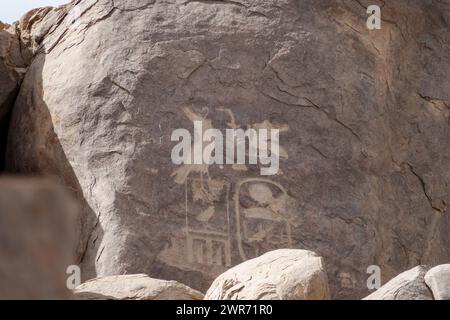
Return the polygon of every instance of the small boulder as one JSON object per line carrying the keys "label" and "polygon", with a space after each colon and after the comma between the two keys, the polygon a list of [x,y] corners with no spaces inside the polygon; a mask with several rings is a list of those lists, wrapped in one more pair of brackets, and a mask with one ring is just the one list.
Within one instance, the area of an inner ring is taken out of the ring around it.
{"label": "small boulder", "polygon": [[434,300],[450,300],[450,264],[445,264],[433,268],[428,271],[425,276],[425,281],[428,286],[431,290],[434,296]]}
{"label": "small boulder", "polygon": [[203,300],[203,294],[187,286],[175,281],[168,281],[155,279],[151,278],[144,274],[138,274],[136,275],[126,275],[110,276],[94,279],[86,282],[75,289],[74,293],[77,298],[81,300]]}
{"label": "small boulder", "polygon": [[64,189],[51,181],[39,179],[11,178],[0,178],[0,299],[72,299],[71,291],[66,286],[67,276],[66,271],[69,265],[74,264],[75,260],[76,237],[73,226],[77,218],[77,207],[72,198],[66,193]]}
{"label": "small boulder", "polygon": [[216,279],[206,294],[205,300],[321,300],[330,298],[327,275],[325,269],[322,258],[313,252],[304,250],[282,249],[267,253],[257,258],[245,262],[228,270]]}
{"label": "small boulder", "polygon": [[402,273],[388,282],[379,289],[364,299],[365,300],[433,300],[432,294],[425,283],[424,277],[428,270],[428,267],[424,266],[419,266]]}

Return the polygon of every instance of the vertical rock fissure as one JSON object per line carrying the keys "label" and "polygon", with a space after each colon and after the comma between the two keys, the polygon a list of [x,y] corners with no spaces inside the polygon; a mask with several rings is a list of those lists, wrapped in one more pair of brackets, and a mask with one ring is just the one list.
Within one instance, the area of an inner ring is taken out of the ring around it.
{"label": "vertical rock fissure", "polygon": [[8,111],[0,122],[0,174],[4,174],[7,173],[5,168],[6,154],[7,143],[8,135],[12,113],[13,108],[19,92],[20,90],[20,84],[10,96],[11,96],[5,104],[6,106],[10,105],[12,107],[5,107]]}

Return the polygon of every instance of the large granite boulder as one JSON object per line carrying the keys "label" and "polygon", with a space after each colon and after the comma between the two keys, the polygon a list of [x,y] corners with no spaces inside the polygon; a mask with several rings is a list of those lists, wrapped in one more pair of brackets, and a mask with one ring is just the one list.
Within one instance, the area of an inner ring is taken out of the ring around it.
{"label": "large granite boulder", "polygon": [[429,268],[424,266],[419,266],[402,273],[388,282],[379,289],[364,299],[365,300],[434,300],[433,296],[424,279],[426,273]]}
{"label": "large granite boulder", "polygon": [[62,187],[50,181],[38,179],[10,178],[0,178],[0,299],[68,299],[72,296],[66,284],[68,275],[66,273],[68,266],[73,264],[75,260],[73,253],[76,242],[73,230],[74,221],[77,216],[77,206],[73,200]]}
{"label": "large granite boulder", "polygon": [[440,265],[433,268],[428,271],[425,276],[425,281],[428,286],[432,292],[435,300],[450,300],[450,264],[446,264],[444,265]]}
{"label": "large granite boulder", "polygon": [[[368,265],[379,264],[386,280],[418,263],[440,264],[450,259],[450,216],[448,212],[450,176],[449,102],[450,96],[450,51],[443,49],[450,44],[450,7],[443,1],[402,0],[385,2],[382,12],[384,18],[381,30],[371,31],[366,28],[366,1],[291,0],[173,1],[79,0],[61,8],[47,10],[37,19],[30,19],[21,38],[35,55],[16,101],[8,137],[7,167],[8,171],[58,176],[82,202],[81,236],[77,252],[85,279],[106,275],[145,273],[152,277],[177,280],[197,289],[206,290],[214,278],[233,266],[277,248],[300,248],[315,251],[326,260],[333,298],[365,297]],[[201,122],[204,128],[280,129],[280,170],[274,176],[261,176],[260,165],[175,165],[171,159],[173,130],[185,128],[192,133],[194,122]]]}
{"label": "large granite boulder", "polygon": [[184,285],[175,281],[167,281],[149,278],[146,274],[139,274],[137,275],[128,275],[112,276],[90,280],[77,287],[74,292],[76,298],[82,300],[203,300],[203,294]]}
{"label": "large granite boulder", "polygon": [[257,258],[249,260],[241,264],[230,269],[218,277],[213,283],[205,296],[205,300],[322,300],[330,298],[328,279],[322,258],[312,252],[304,250],[280,249],[265,254]]}

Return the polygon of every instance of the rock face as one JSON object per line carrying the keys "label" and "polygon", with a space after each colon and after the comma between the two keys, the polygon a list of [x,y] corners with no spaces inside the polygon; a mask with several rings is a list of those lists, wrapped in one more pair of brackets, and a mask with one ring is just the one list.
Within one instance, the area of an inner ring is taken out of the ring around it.
{"label": "rock face", "polygon": [[13,28],[0,23],[0,99],[0,119],[2,119],[12,108],[24,70],[19,67],[25,67],[25,62],[22,57],[20,50],[20,44],[18,36],[14,33]]}
{"label": "rock face", "polygon": [[72,198],[60,187],[48,181],[37,179],[23,179],[1,178],[0,183],[0,299],[70,299],[71,294],[66,285],[66,271],[68,266],[74,263],[73,248],[76,242],[72,231],[77,212]]}
{"label": "rock face", "polygon": [[153,279],[143,274],[133,275],[112,276],[91,280],[81,285],[74,291],[75,295],[78,299],[89,300],[179,300],[202,300],[203,294],[184,285],[174,281],[168,281]]}
{"label": "rock face", "polygon": [[450,264],[444,264],[446,265],[441,265],[433,268],[426,273],[425,277],[425,281],[428,286],[431,290],[433,294],[435,300],[450,300]]}
{"label": "rock face", "polygon": [[364,299],[365,300],[433,300],[433,296],[426,284],[424,278],[428,268],[423,266],[418,266],[399,275],[387,283],[379,289]]}
{"label": "rock face", "polygon": [[[79,0],[61,8],[35,11],[20,23],[21,39],[35,56],[16,100],[8,140],[7,167],[8,171],[58,176],[84,204],[80,241],[77,252],[85,280],[97,276],[144,273],[156,278],[177,280],[197,289],[205,290],[214,278],[234,265],[278,248],[300,248],[315,251],[327,261],[332,294],[336,298],[359,298],[366,295],[367,266],[378,264],[387,279],[419,263],[435,265],[450,260],[450,216],[448,212],[450,176],[450,130],[449,119],[450,77],[449,27],[450,9],[446,1],[401,0],[384,3],[382,30],[370,31],[366,28],[366,1],[291,0],[175,1]],[[201,121],[205,128],[280,129],[280,171],[275,176],[261,176],[259,165],[220,165],[177,166],[171,162],[172,132],[180,127],[193,132],[193,121]]]}
{"label": "rock face", "polygon": [[302,250],[282,249],[267,253],[257,258],[245,262],[232,268],[221,275],[215,280],[205,296],[205,300],[322,300],[330,298],[327,275],[321,258],[313,252]]}
{"label": "rock face", "polygon": [[19,38],[13,27],[4,24],[0,22],[0,170],[3,170],[4,164],[6,144],[6,139],[8,131],[8,126],[9,116],[19,89],[19,86],[26,70],[27,62],[23,55],[24,50],[21,49]]}

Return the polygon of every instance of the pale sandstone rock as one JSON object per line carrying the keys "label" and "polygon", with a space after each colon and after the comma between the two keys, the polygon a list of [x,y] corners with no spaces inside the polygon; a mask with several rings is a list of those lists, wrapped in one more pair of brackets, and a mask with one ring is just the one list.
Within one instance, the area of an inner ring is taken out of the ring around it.
{"label": "pale sandstone rock", "polygon": [[364,299],[365,300],[433,300],[433,297],[429,289],[425,283],[424,277],[429,267],[418,266],[399,275],[384,285],[379,289]]}
{"label": "pale sandstone rock", "polygon": [[312,252],[304,250],[281,249],[267,253],[257,258],[245,262],[232,268],[221,275],[215,280],[205,296],[205,300],[321,300],[330,299],[327,275],[323,263],[322,258]]}
{"label": "pale sandstone rock", "polygon": [[[383,4],[383,29],[371,32],[365,27],[367,1],[292,0],[174,1],[79,0],[58,9],[43,9],[31,12],[15,26],[34,59],[16,101],[8,140],[7,165],[8,171],[57,176],[72,189],[83,204],[78,253],[85,279],[106,275],[144,273],[156,278],[177,280],[197,289],[205,290],[217,276],[236,264],[278,248],[308,248],[326,259],[332,294],[335,298],[360,298],[366,295],[367,265],[378,264],[389,278],[414,265],[444,263],[450,259],[450,217],[448,213],[450,174],[450,132],[449,120],[450,78],[449,25],[450,10],[445,1],[399,0]],[[181,167],[171,164],[172,130],[184,127],[192,132],[192,120],[204,118],[204,123],[223,130],[231,127],[280,128],[280,174],[261,178],[259,166]]]}
{"label": "pale sandstone rock", "polygon": [[179,300],[202,300],[203,294],[184,285],[175,281],[169,281],[153,279],[142,273],[137,275],[128,275],[112,276],[90,280],[84,283],[74,290],[74,294],[78,299],[89,300]]}
{"label": "pale sandstone rock", "polygon": [[68,299],[72,296],[66,285],[67,276],[66,269],[76,261],[72,250],[76,242],[72,231],[77,212],[77,208],[72,198],[59,186],[52,182],[40,179],[8,178],[0,178],[0,299]]}
{"label": "pale sandstone rock", "polygon": [[444,265],[436,266],[428,271],[425,276],[425,281],[428,286],[431,290],[433,294],[435,300],[450,300],[450,264],[446,264]]}
{"label": "pale sandstone rock", "polygon": [[29,62],[24,59],[23,53],[27,51],[26,49],[21,49],[19,38],[14,29],[10,26],[0,22],[0,170],[3,170],[4,164],[6,144],[6,139],[8,132],[8,122],[10,113],[19,90],[19,87]]}
{"label": "pale sandstone rock", "polygon": [[15,27],[3,24],[0,27],[0,121],[5,114],[11,110],[21,81],[28,65],[30,61],[25,59],[24,54],[28,50],[25,48],[22,49]]}

